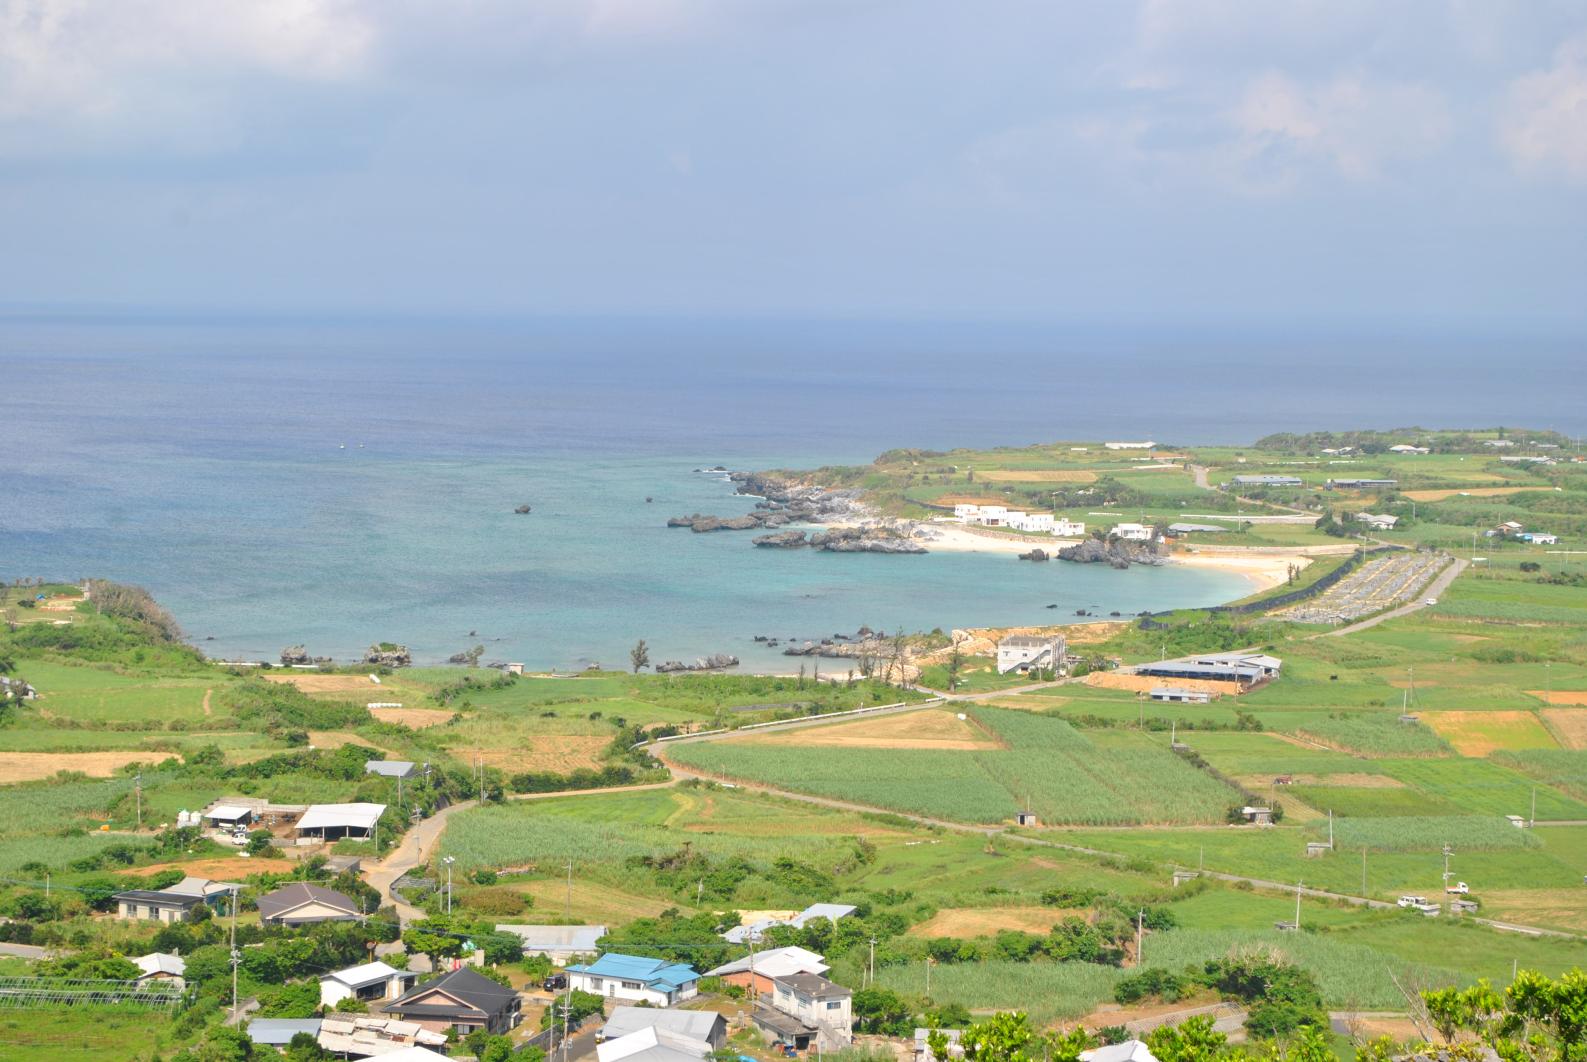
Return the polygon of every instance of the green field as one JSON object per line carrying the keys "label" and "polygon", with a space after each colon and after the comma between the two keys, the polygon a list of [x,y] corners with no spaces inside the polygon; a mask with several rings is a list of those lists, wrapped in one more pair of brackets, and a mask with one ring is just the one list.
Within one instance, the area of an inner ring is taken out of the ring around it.
{"label": "green field", "polygon": [[954,751],[828,747],[806,748],[758,743],[754,739],[679,745],[668,751],[678,762],[713,777],[726,775],[898,811],[965,822],[999,822],[1027,806],[1048,822],[1105,824],[1210,822],[1219,820],[1238,794],[1171,754],[1165,744],[1101,731],[1095,739],[1059,720],[1006,709],[974,708],[971,715],[1009,746],[1003,749]]}

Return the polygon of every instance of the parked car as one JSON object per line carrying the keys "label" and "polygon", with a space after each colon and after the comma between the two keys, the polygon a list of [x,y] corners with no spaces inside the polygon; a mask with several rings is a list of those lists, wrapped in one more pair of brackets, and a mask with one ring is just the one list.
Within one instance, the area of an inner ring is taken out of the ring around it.
{"label": "parked car", "polygon": [[1426,898],[1418,895],[1402,895],[1397,902],[1398,906],[1402,908],[1418,908],[1427,904]]}
{"label": "parked car", "polygon": [[549,976],[542,981],[542,988],[547,991],[559,991],[568,988],[568,979],[566,973],[557,973]]}
{"label": "parked car", "polygon": [[1453,884],[1446,886],[1446,894],[1465,895],[1469,894],[1470,890],[1469,886],[1464,881],[1460,881]]}

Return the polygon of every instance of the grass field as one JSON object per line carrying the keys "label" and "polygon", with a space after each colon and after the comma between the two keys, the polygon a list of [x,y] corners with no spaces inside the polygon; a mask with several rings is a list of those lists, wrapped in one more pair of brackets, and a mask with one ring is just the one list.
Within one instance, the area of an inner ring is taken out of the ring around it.
{"label": "grass field", "polygon": [[[962,822],[1002,822],[1027,805],[1048,822],[1086,823],[1217,822],[1237,795],[1210,776],[1187,765],[1159,742],[1103,731],[1092,738],[1061,721],[1024,712],[992,708],[974,708],[969,715],[1008,747],[1002,749],[954,751],[831,746],[800,748],[747,738],[672,747],[668,754],[686,766],[715,777],[723,774],[844,800]],[[892,717],[906,736],[908,717]]]}

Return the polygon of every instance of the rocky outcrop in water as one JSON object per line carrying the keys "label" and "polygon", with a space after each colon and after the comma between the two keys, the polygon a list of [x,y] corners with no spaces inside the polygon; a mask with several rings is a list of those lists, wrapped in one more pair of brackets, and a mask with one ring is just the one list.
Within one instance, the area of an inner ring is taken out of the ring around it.
{"label": "rocky outcrop in water", "polygon": [[728,518],[696,513],[690,516],[671,517],[666,524],[670,527],[687,527],[696,533],[702,533],[726,530],[749,530],[761,528],[764,524],[753,515]]}
{"label": "rocky outcrop in water", "polygon": [[518,505],[513,511],[516,514],[523,515],[531,512],[532,508],[528,503]]}
{"label": "rocky outcrop in water", "polygon": [[1042,562],[1050,560],[1051,556],[1044,550],[1040,548],[1035,548],[1027,552],[1018,554],[1018,560],[1024,560]]}
{"label": "rocky outcrop in water", "polygon": [[714,654],[707,657],[698,659],[691,664],[678,661],[667,661],[655,666],[656,673],[711,671],[724,669],[738,666],[740,662],[738,657],[728,654]]}
{"label": "rocky outcrop in water", "polygon": [[809,545],[804,531],[785,531],[758,537],[753,540],[755,547],[781,549],[792,549],[803,548]]}
{"label": "rocky outcrop in water", "polygon": [[1094,538],[1089,538],[1079,544],[1058,550],[1057,557],[1062,560],[1080,563],[1105,563],[1120,569],[1128,568],[1132,564],[1162,565],[1167,563],[1168,558],[1158,542],[1141,542],[1114,538],[1105,542]]}
{"label": "rocky outcrop in water", "polygon": [[304,645],[296,645],[281,649],[280,658],[282,666],[306,665],[312,662],[311,658]]}
{"label": "rocky outcrop in water", "polygon": [[851,553],[861,552],[897,554],[922,554],[927,552],[926,548],[903,531],[884,526],[865,526],[833,529],[811,535],[809,540],[810,546],[830,552]]}
{"label": "rocky outcrop in water", "polygon": [[394,668],[410,666],[412,662],[410,653],[407,647],[390,643],[382,643],[369,647],[361,662],[368,665],[393,667]]}

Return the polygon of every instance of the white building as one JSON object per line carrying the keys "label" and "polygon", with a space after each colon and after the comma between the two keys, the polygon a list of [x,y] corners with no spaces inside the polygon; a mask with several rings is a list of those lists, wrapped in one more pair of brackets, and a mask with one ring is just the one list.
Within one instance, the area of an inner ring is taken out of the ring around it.
{"label": "white building", "polygon": [[1149,440],[1136,442],[1132,441],[1111,441],[1104,444],[1106,449],[1113,450],[1149,450],[1155,448],[1155,442]]}
{"label": "white building", "polygon": [[1024,513],[1016,514],[1011,512],[1008,516],[1008,526],[1019,531],[1038,533],[1051,533],[1055,523],[1055,517],[1049,513]]}
{"label": "white building", "polygon": [[1404,444],[1399,444],[1388,448],[1390,452],[1402,454],[1427,454],[1431,452],[1430,448]]}
{"label": "white building", "polygon": [[1537,545],[1555,545],[1558,541],[1557,536],[1549,533],[1533,532],[1524,532],[1515,536],[1518,540]]}
{"label": "white building", "polygon": [[1134,541],[1151,541],[1156,536],[1152,526],[1136,523],[1121,523],[1113,526],[1109,534],[1120,539]]}
{"label": "white building", "polygon": [[997,670],[1000,675],[1015,671],[1027,672],[1033,670],[1050,669],[1056,672],[1062,670],[1066,645],[1065,640],[1061,635],[1041,636],[1026,636],[1016,635],[1003,638],[997,645]]}
{"label": "white building", "polygon": [[567,967],[570,988],[610,998],[639,1001],[655,1006],[666,1007],[695,997],[698,993],[698,974],[688,966],[654,958],[608,953],[589,964],[575,964]]}
{"label": "white building", "polygon": [[842,1050],[852,1045],[852,991],[819,975],[800,973],[776,979],[771,997],[762,997],[752,1013],[752,1020],[769,1042],[781,1042],[799,1051],[814,1047],[824,1051]]}
{"label": "white building", "polygon": [[759,940],[766,929],[776,926],[790,926],[801,929],[814,918],[825,918],[834,923],[854,913],[856,909],[854,905],[830,903],[815,903],[787,919],[763,919],[752,923],[731,928],[722,934],[723,938],[732,943],[744,943],[751,940]]}
{"label": "white building", "polygon": [[562,965],[576,956],[598,953],[597,941],[608,933],[605,925],[560,925],[496,924],[496,932],[513,934],[522,940],[525,955],[543,955]]}
{"label": "white building", "polygon": [[1375,530],[1392,530],[1396,525],[1399,518],[1388,514],[1374,514],[1362,512],[1355,515],[1357,521]]}
{"label": "white building", "polygon": [[295,826],[300,844],[334,840],[346,837],[372,839],[378,822],[386,809],[386,805],[371,803],[311,804]]}
{"label": "white building", "polygon": [[383,962],[375,961],[324,975],[320,979],[321,1005],[332,1008],[343,999],[354,998],[362,1001],[393,1000],[404,994],[418,980],[415,973],[398,970]]}
{"label": "white building", "polygon": [[652,1025],[613,1039],[604,1040],[596,1045],[597,1062],[698,1062],[712,1055],[713,1045],[707,1041]]}
{"label": "white building", "polygon": [[185,984],[185,961],[179,955],[157,952],[130,959],[140,972],[136,980],[140,982],[155,981],[169,981],[180,987]]}
{"label": "white building", "polygon": [[1081,1052],[1079,1056],[1082,1062],[1158,1062],[1145,1043],[1138,1040],[1128,1040],[1122,1042]]}
{"label": "white building", "polygon": [[1051,532],[1057,537],[1083,537],[1086,533],[1086,523],[1064,519],[1056,519]]}

